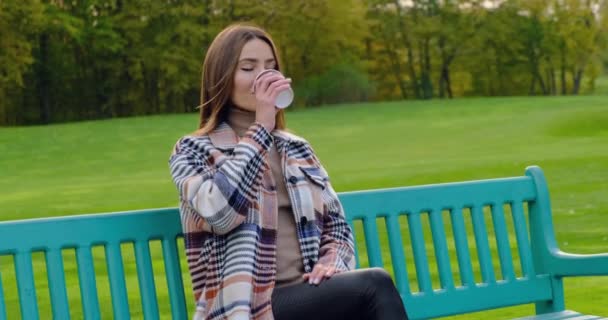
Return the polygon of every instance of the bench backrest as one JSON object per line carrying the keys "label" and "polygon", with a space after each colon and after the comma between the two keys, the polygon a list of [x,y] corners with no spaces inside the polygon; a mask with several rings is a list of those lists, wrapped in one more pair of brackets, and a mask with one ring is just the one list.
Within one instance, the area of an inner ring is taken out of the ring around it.
{"label": "bench backrest", "polygon": [[[350,225],[355,227],[357,239],[363,230],[368,266],[385,267],[384,260],[390,258],[396,284],[412,317],[417,319],[438,317],[535,302],[539,313],[563,309],[563,292],[561,280],[554,279],[545,268],[547,254],[555,245],[548,194],[542,171],[537,167],[528,167],[526,176],[508,178],[347,193],[340,194]],[[381,245],[380,236],[385,236],[389,247]],[[412,249],[409,257],[405,255],[404,248]],[[417,284],[418,290],[412,290],[410,281]],[[362,253],[358,253],[358,264],[361,264]],[[385,228],[387,232],[378,232],[378,227]],[[438,278],[438,284],[433,288],[434,278]],[[431,263],[435,267],[431,273]]]}
{"label": "bench backrest", "polygon": [[[164,276],[154,272],[150,246],[151,242],[160,241],[171,312],[173,319],[187,319],[187,315],[177,239],[181,232],[179,213],[176,208],[166,209],[135,211],[29,220],[0,223],[0,255],[10,255],[14,264],[21,315],[22,319],[50,318],[50,315],[40,315],[38,309],[41,293],[36,294],[35,277],[39,281],[42,273],[47,275],[53,319],[68,319],[70,308],[66,287],[66,273],[77,272],[84,319],[100,319],[100,308],[95,270],[98,263],[105,263],[92,255],[92,247],[103,247],[112,303],[114,319],[129,319],[132,311],[129,305],[125,275],[124,255],[121,251],[121,244],[132,244],[135,257],[136,269],[143,315],[144,319],[159,319],[157,292],[154,277]],[[14,296],[3,296],[2,284],[0,280],[0,320],[7,319],[6,307],[16,304]],[[73,266],[64,265],[62,252],[75,249],[77,271],[71,271]],[[33,269],[32,252],[44,252],[46,270]],[[110,306],[100,306],[105,310]],[[154,261],[155,265],[161,261]]]}
{"label": "bench backrest", "polygon": [[[357,246],[358,264],[383,267],[393,271],[396,283],[412,319],[419,319],[457,314],[525,303],[537,303],[537,311],[560,310],[563,306],[563,293],[560,280],[553,279],[543,265],[543,260],[554,241],[549,200],[543,175],[538,167],[530,167],[526,176],[509,178],[391,189],[341,193],[340,197],[356,237],[366,247]],[[127,318],[132,311],[129,304],[121,244],[133,243],[137,274],[143,314],[146,319],[158,319],[158,297],[155,284],[155,277],[166,277],[172,319],[188,318],[182,278],[185,263],[177,245],[181,232],[179,214],[176,208],[17,221],[0,223],[0,256],[11,255],[14,265],[22,319],[40,319],[34,274],[46,273],[53,317],[64,319],[70,308],[67,294],[62,250],[75,249],[77,273],[84,316],[91,319],[99,317],[100,308],[94,264],[101,262],[92,253],[92,247],[103,247],[113,311],[116,319]],[[150,245],[151,241],[160,241],[165,274],[155,274],[151,256]],[[0,320],[6,319],[6,305],[16,302],[17,297],[5,297],[0,276]],[[46,270],[33,270],[32,252],[44,252]],[[513,265],[514,252],[519,258],[519,265]],[[389,247],[380,245],[385,237]],[[417,284],[418,290],[412,290],[411,282]],[[405,249],[411,249],[411,255],[406,256]],[[432,250],[435,258],[428,258]],[[505,205],[511,210],[502,210]]]}

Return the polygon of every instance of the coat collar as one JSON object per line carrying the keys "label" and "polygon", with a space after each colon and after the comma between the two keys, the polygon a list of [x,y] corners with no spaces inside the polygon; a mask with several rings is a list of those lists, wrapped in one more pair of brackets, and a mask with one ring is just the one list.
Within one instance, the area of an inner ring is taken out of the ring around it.
{"label": "coat collar", "polygon": [[[209,137],[212,143],[216,148],[224,150],[229,150],[233,149],[239,141],[239,138],[235,131],[229,126],[227,122],[221,122],[214,130],[209,133]],[[274,141],[279,152],[282,152],[283,148],[288,144],[307,144],[306,140],[296,135],[284,130],[275,129],[271,133],[274,139]]]}

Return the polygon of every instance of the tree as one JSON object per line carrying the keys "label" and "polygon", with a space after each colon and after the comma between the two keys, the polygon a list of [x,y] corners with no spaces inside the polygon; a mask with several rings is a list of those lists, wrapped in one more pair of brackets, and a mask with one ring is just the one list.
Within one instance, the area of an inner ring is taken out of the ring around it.
{"label": "tree", "polygon": [[24,78],[29,68],[34,61],[31,50],[32,44],[29,39],[36,31],[39,26],[38,23],[42,15],[42,7],[37,1],[27,0],[22,1],[0,1],[0,124],[17,124],[22,120],[19,115],[18,104],[19,96],[16,92],[22,91],[25,85]]}

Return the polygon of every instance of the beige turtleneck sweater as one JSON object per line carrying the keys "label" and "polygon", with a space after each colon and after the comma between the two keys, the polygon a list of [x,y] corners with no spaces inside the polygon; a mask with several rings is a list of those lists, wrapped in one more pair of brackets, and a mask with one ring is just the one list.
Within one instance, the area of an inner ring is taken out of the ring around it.
{"label": "beige turtleneck sweater", "polygon": [[[277,269],[276,282],[275,286],[278,287],[303,282],[302,276],[304,273],[304,268],[297,233],[294,215],[293,214],[283,172],[281,157],[274,144],[267,154],[265,159],[271,169],[276,187],[271,189],[276,190],[278,208],[276,265]],[[228,119],[228,123],[238,136],[242,137],[248,129],[255,121],[255,112],[248,111],[232,107]]]}

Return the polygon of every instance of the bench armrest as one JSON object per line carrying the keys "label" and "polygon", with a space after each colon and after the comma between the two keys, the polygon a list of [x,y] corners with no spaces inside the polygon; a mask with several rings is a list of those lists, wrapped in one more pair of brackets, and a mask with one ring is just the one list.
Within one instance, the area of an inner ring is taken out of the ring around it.
{"label": "bench armrest", "polygon": [[551,268],[554,275],[566,277],[571,276],[593,276],[608,275],[608,253],[596,254],[572,254],[560,251],[556,251],[552,254],[554,259]]}

